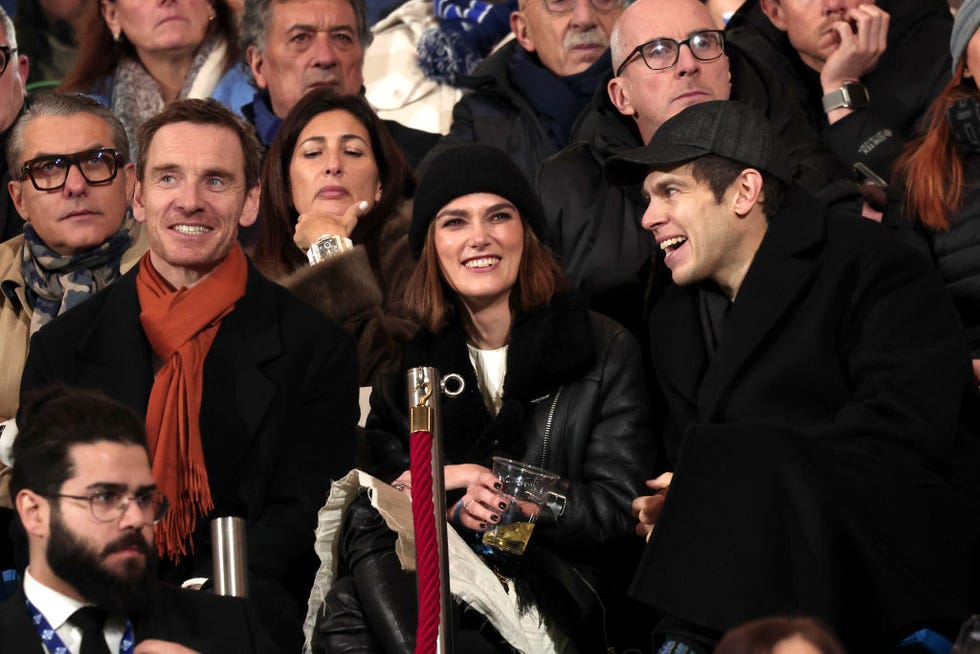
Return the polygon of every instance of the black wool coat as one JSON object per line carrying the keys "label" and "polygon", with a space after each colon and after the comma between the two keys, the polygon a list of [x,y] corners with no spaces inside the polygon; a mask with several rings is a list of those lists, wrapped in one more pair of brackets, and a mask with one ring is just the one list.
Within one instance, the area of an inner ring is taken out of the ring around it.
{"label": "black wool coat", "polygon": [[653,362],[669,410],[665,444],[675,478],[631,591],[664,613],[720,633],[747,620],[773,614],[819,615],[838,631],[850,652],[887,651],[921,624],[947,629],[968,615],[980,528],[976,519],[980,462],[980,401],[962,328],[935,270],[877,223],[834,214],[799,189],[791,189],[781,211],[774,217],[733,304],[714,354],[709,357],[702,335],[696,286],[670,288],[650,315]]}

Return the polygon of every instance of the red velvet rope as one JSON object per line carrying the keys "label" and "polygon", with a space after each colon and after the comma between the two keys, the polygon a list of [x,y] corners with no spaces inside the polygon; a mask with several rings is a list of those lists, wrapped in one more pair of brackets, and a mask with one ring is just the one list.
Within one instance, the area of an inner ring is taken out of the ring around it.
{"label": "red velvet rope", "polygon": [[434,511],[432,465],[432,434],[426,430],[411,433],[410,444],[410,467],[412,483],[412,506],[415,536],[418,595],[418,621],[415,654],[435,654],[440,621],[440,570]]}

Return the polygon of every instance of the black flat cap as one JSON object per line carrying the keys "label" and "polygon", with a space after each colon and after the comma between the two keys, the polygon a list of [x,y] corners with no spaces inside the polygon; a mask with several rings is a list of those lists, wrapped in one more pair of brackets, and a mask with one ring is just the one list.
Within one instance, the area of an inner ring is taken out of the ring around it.
{"label": "black flat cap", "polygon": [[709,154],[719,155],[768,174],[790,185],[795,168],[788,159],[781,141],[762,114],[745,104],[733,101],[711,101],[688,107],[664,123],[646,146],[626,151],[608,160],[604,166],[605,175],[613,184],[624,185],[641,182],[652,169],[667,170]]}

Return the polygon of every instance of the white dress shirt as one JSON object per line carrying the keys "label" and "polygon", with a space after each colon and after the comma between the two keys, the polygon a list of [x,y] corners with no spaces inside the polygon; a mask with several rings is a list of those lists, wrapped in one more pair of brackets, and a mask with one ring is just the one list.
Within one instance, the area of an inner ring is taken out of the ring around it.
{"label": "white dress shirt", "polygon": [[[79,654],[82,636],[82,630],[67,620],[73,613],[87,604],[74,599],[44,585],[32,577],[28,566],[25,571],[23,584],[25,596],[44,617],[68,649],[71,654]],[[104,628],[105,637],[110,652],[119,652],[126,625],[124,618],[110,615]]]}

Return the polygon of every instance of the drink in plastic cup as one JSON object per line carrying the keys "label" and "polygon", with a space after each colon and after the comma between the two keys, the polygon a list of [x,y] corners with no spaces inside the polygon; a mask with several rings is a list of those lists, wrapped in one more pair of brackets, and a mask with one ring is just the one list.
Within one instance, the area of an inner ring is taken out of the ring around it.
{"label": "drink in plastic cup", "polygon": [[558,474],[503,457],[493,457],[493,471],[500,479],[502,487],[496,493],[501,502],[508,506],[500,512],[501,518],[499,523],[489,525],[483,536],[483,543],[495,549],[517,555],[523,554],[534,527],[534,523],[540,509],[546,504],[548,495],[559,479]]}

